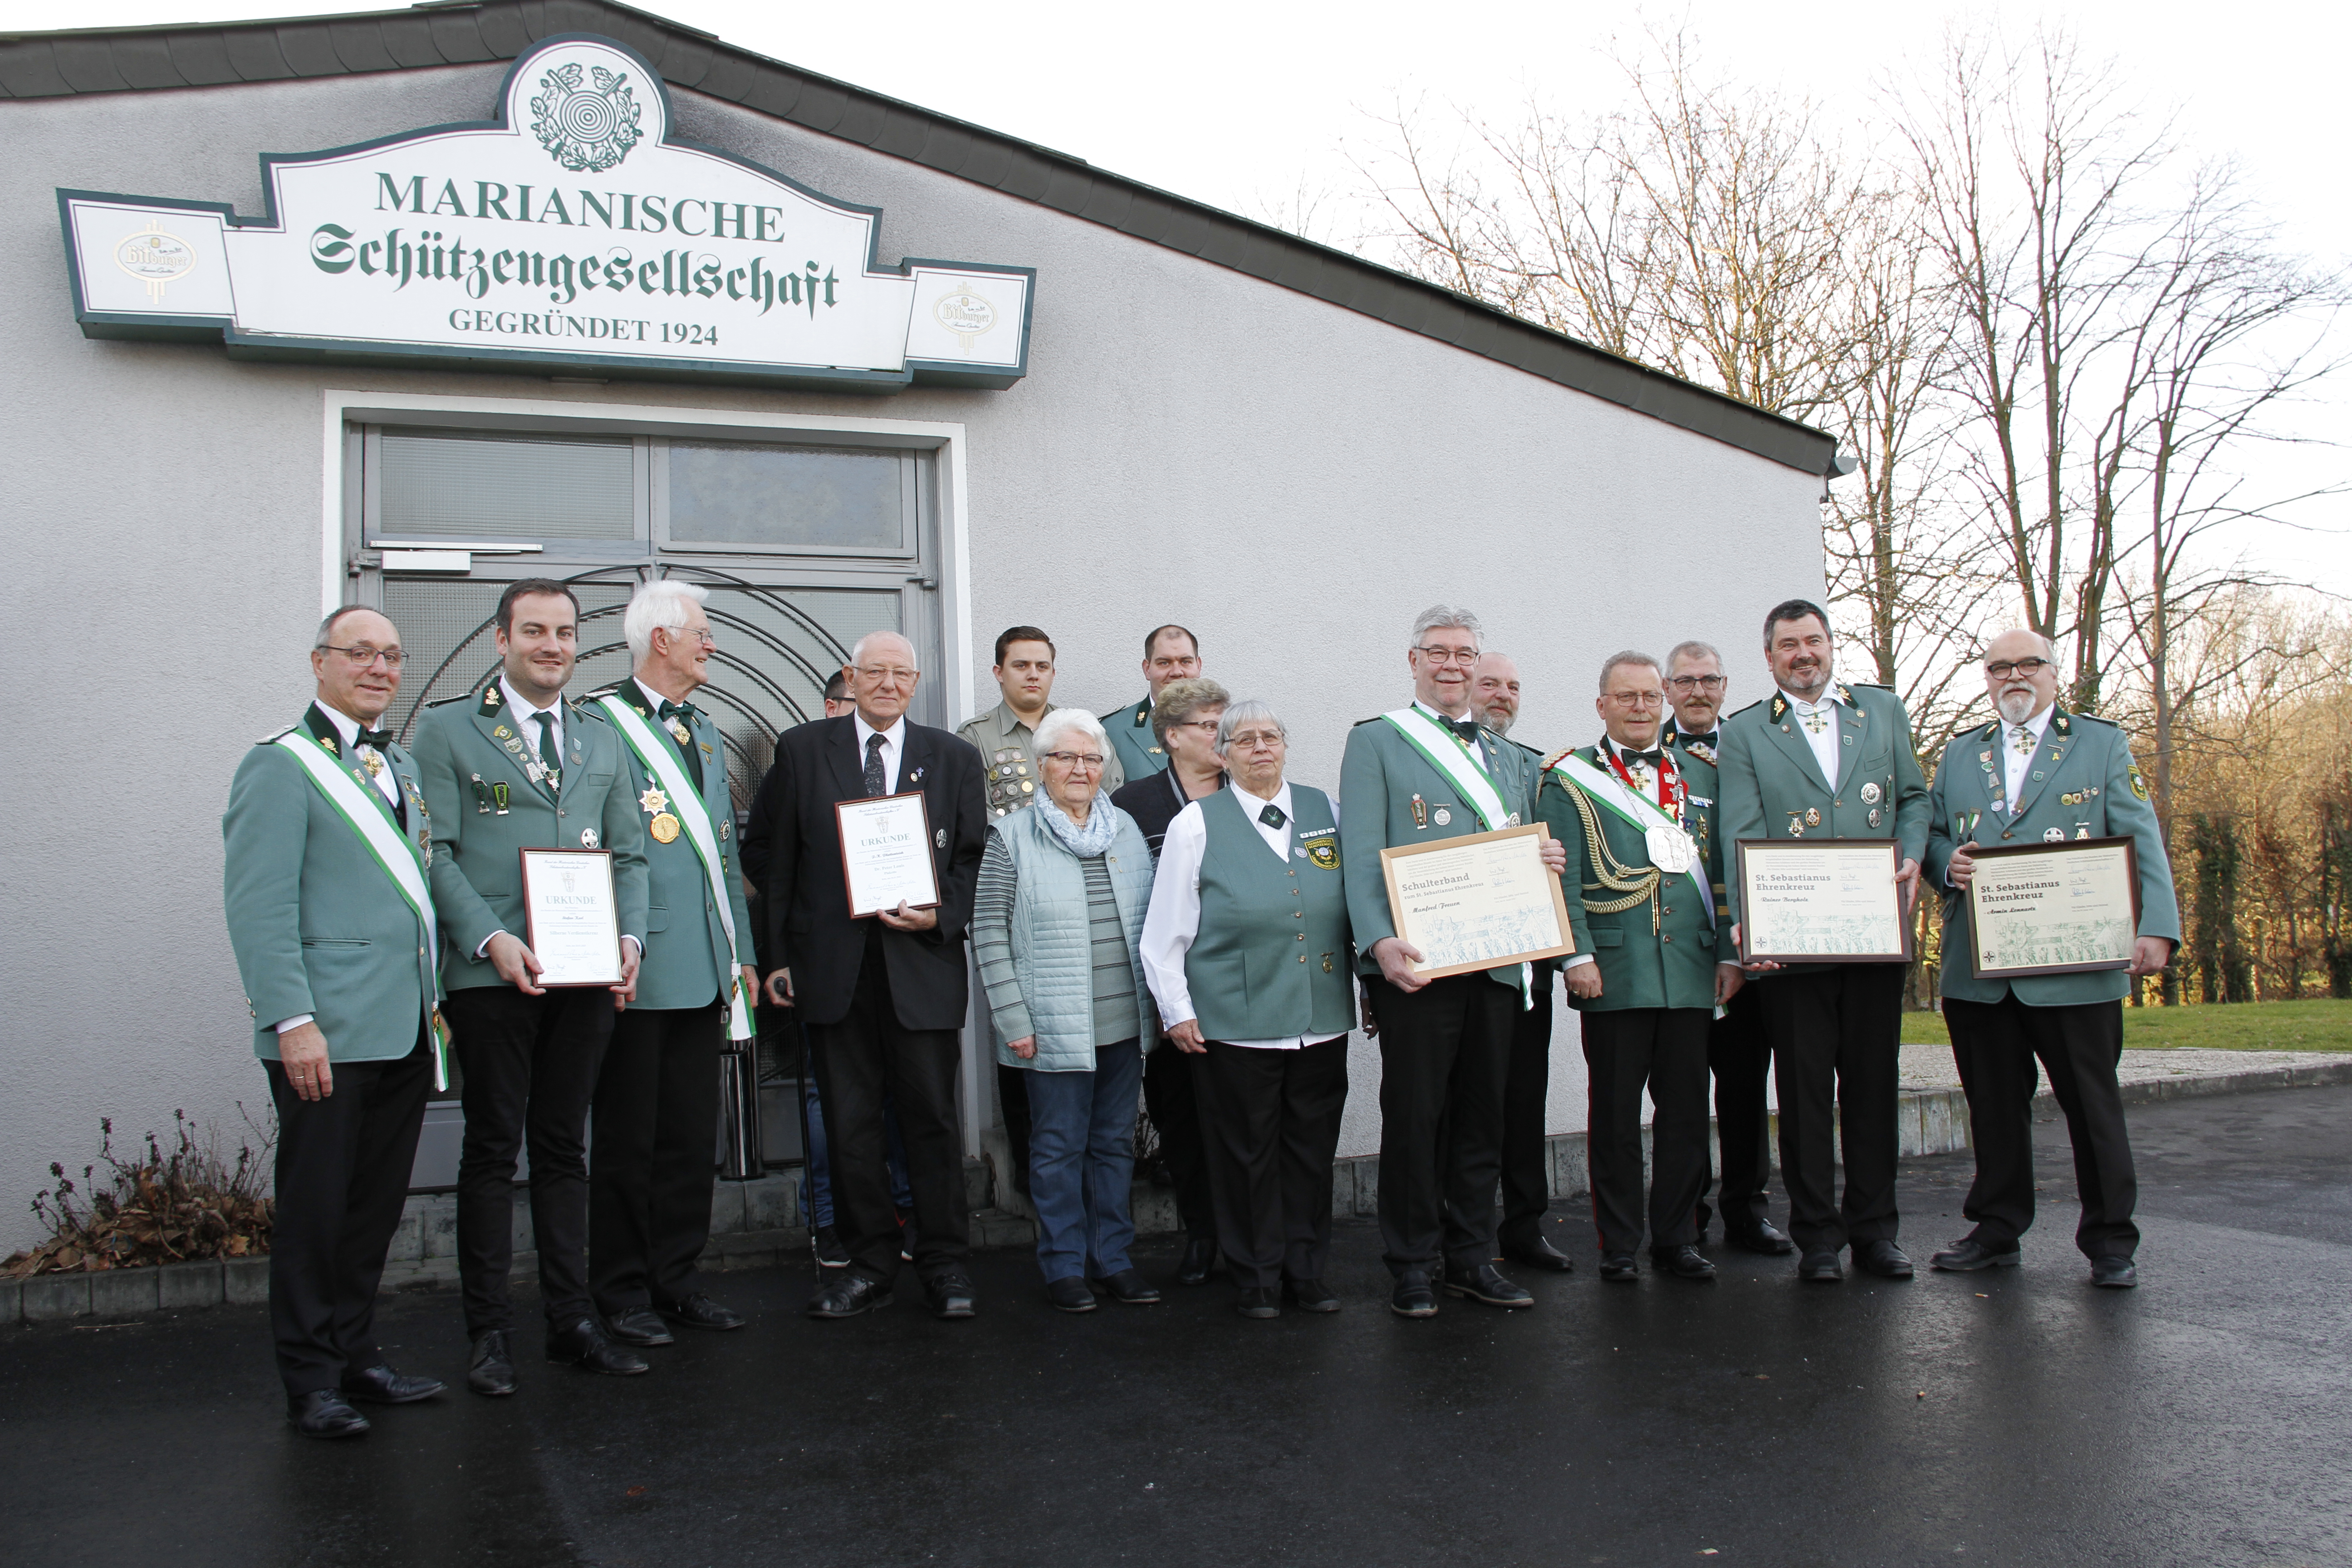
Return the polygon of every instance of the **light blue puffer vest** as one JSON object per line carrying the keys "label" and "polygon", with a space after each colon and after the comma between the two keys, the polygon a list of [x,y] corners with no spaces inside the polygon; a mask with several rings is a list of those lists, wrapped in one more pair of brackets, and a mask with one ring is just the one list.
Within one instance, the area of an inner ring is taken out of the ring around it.
{"label": "light blue puffer vest", "polygon": [[[1007,1065],[1041,1071],[1094,1070],[1095,1054],[1092,1006],[1093,951],[1083,868],[1043,824],[1039,815],[1051,807],[1042,802],[998,819],[991,828],[1003,842],[1015,870],[1016,892],[1010,930],[1014,973],[1034,1031],[1037,1055],[1025,1062],[1000,1043],[997,1058]],[[1099,796],[1091,809],[1113,814],[1119,823],[1105,858],[1129,950],[1147,1051],[1156,1041],[1151,1000],[1139,955],[1139,938],[1150,899],[1153,871],[1150,849],[1133,820]]]}

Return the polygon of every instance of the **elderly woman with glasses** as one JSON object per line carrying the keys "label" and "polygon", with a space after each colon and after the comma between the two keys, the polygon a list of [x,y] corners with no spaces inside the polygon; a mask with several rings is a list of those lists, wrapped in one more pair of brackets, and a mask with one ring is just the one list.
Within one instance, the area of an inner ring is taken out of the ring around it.
{"label": "elderly woman with glasses", "polygon": [[1153,879],[1150,853],[1134,822],[1098,793],[1111,745],[1095,717],[1073,708],[1052,710],[1034,727],[1033,742],[1045,789],[1031,808],[1012,813],[992,824],[979,876],[973,927],[981,978],[1000,1038],[999,1061],[1024,1072],[1031,1119],[1029,1194],[1038,1216],[1038,1257],[1053,1306],[1071,1313],[1095,1310],[1094,1285],[1126,1304],[1152,1304],[1160,1298],[1129,1262],[1133,1136],[1147,1041],[1157,1041],[1138,948]]}
{"label": "elderly woman with glasses", "polygon": [[1321,791],[1286,781],[1286,731],[1267,703],[1246,700],[1225,707],[1215,740],[1231,787],[1186,805],[1165,835],[1141,953],[1171,1041],[1193,1058],[1202,1099],[1219,1246],[1240,1293],[1235,1309],[1248,1318],[1277,1317],[1283,1299],[1307,1311],[1338,1311],[1339,1301],[1323,1282],[1331,1234],[1332,1170],[1347,1090],[1347,1036],[1354,1021],[1354,968],[1334,805]]}

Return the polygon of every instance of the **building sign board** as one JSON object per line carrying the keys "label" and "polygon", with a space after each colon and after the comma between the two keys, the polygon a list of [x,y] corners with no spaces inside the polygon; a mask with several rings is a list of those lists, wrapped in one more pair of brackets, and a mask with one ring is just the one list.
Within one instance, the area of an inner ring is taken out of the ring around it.
{"label": "building sign board", "polygon": [[1025,374],[1034,269],[908,258],[892,269],[877,259],[878,210],[838,202],[730,154],[674,138],[667,89],[643,57],[606,37],[573,36],[542,41],[512,65],[490,121],[438,127],[322,153],[262,156],[265,214],[242,219],[226,204],[58,191],[77,319],[87,336],[224,342],[234,355],[361,363],[436,362],[890,392],[912,384],[1005,388]]}

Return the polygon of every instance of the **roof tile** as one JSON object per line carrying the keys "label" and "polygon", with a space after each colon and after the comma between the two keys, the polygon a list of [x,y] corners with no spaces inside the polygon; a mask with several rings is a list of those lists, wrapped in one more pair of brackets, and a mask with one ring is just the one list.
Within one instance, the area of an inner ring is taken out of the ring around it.
{"label": "roof tile", "polygon": [[103,36],[83,35],[56,37],[53,44],[57,67],[61,76],[75,92],[126,90],[131,85],[122,77],[114,63],[109,37]]}
{"label": "roof tile", "polygon": [[160,33],[144,31],[116,39],[112,52],[113,65],[132,89],[184,88],[190,85],[173,62],[167,37]]}
{"label": "roof tile", "polygon": [[291,74],[303,78],[324,78],[348,74],[349,70],[334,47],[328,23],[312,21],[293,23],[275,27],[278,48]]}
{"label": "roof tile", "polygon": [[387,45],[384,23],[392,18],[372,16],[326,23],[326,30],[336,57],[350,72],[375,72],[397,68],[404,63],[396,58]]}
{"label": "roof tile", "polygon": [[219,29],[194,28],[163,34],[174,67],[184,81],[194,87],[225,84],[241,79],[230,59],[224,34]]}
{"label": "roof tile", "polygon": [[75,90],[58,68],[50,39],[44,38],[0,40],[0,91],[12,100],[68,95]]}

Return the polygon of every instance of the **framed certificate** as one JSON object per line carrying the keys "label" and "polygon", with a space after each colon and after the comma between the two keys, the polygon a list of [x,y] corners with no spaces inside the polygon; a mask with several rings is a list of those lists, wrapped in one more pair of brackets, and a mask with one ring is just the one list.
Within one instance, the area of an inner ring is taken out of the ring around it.
{"label": "framed certificate", "polygon": [[1984,979],[2128,969],[2133,962],[2139,911],[2135,842],[2128,836],[1978,848],[1968,894],[1974,973]]}
{"label": "framed certificate", "polygon": [[1811,963],[1903,963],[1910,958],[1910,927],[1895,879],[1900,864],[1899,846],[1893,840],[1820,840],[1761,839],[1737,843],[1743,956],[1748,962]]}
{"label": "framed certificate", "polygon": [[1535,824],[1381,850],[1384,881],[1396,934],[1424,955],[1412,968],[1416,976],[1431,979],[1561,955],[1573,951],[1574,941],[1559,877],[1542,863],[1539,847],[1550,837],[1545,824]]}
{"label": "framed certificate", "polygon": [[835,804],[845,887],[852,919],[868,916],[905,904],[911,909],[937,908],[942,901],[935,876],[932,838],[923,794],[919,791]]}
{"label": "framed certificate", "polygon": [[521,885],[527,921],[527,943],[543,968],[537,982],[547,987],[611,986],[621,984],[623,960],[611,853],[606,850],[521,848]]}

